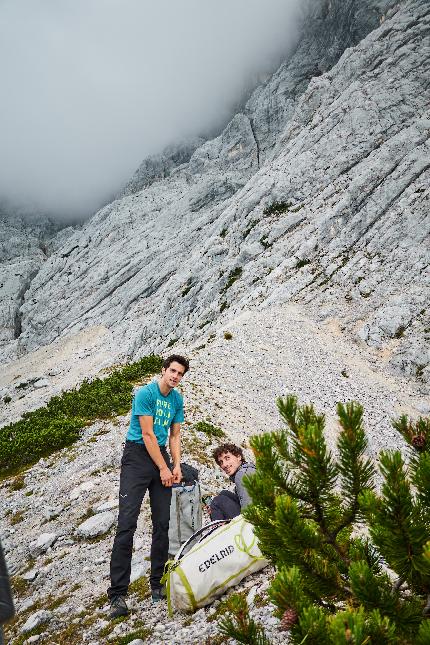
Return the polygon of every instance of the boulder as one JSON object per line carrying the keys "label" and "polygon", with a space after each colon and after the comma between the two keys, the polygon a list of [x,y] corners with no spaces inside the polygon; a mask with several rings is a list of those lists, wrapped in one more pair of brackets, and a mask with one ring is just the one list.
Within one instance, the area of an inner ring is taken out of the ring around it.
{"label": "boulder", "polygon": [[33,385],[34,388],[36,389],[40,389],[46,387],[47,387],[50,385],[50,381],[45,377],[41,377],[43,378],[39,378]]}
{"label": "boulder", "polygon": [[116,499],[114,500],[109,500],[100,504],[94,506],[92,510],[95,514],[113,510],[117,508],[119,504],[118,500]]}
{"label": "boulder", "polygon": [[39,610],[33,614],[29,616],[29,617],[21,629],[21,633],[24,634],[29,632],[43,624],[48,623],[51,619],[53,615],[52,612],[44,610]]}
{"label": "boulder", "polygon": [[33,557],[36,557],[41,554],[47,551],[48,548],[54,544],[58,537],[56,533],[44,533],[39,536],[36,542],[35,542],[30,546],[30,550]]}
{"label": "boulder", "polygon": [[85,538],[93,538],[107,533],[116,521],[115,515],[111,512],[108,511],[99,513],[91,517],[78,526],[76,531],[79,536]]}
{"label": "boulder", "polygon": [[31,569],[23,574],[22,573],[22,578],[27,581],[30,582],[34,581],[38,574],[38,570],[34,568]]}

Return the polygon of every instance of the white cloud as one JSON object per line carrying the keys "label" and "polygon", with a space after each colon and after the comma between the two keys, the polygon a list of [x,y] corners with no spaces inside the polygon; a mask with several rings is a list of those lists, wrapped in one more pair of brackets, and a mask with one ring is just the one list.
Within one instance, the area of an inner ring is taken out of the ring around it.
{"label": "white cloud", "polygon": [[252,74],[267,68],[281,52],[286,51],[294,33],[294,18],[298,0],[0,0],[0,72],[2,96],[0,103],[0,197],[65,218],[90,214],[125,182],[146,155],[159,151],[167,144],[190,134],[198,134],[222,123]]}

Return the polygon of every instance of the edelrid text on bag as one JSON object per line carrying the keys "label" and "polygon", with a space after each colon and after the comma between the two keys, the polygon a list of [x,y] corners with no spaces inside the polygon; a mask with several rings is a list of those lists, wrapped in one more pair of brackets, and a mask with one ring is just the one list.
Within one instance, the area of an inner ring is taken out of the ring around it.
{"label": "edelrid text on bag", "polygon": [[163,579],[166,585],[169,612],[176,610],[192,611],[209,604],[231,587],[239,583],[244,577],[265,567],[268,563],[262,555],[253,531],[253,526],[240,515],[228,523],[224,523],[182,555],[182,549],[177,555],[174,560],[168,563],[167,570]]}

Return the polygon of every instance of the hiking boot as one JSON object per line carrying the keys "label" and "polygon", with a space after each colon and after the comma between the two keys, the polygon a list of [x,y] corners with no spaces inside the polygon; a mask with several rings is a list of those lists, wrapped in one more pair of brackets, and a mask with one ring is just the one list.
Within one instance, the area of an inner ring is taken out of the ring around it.
{"label": "hiking boot", "polygon": [[124,596],[118,596],[113,598],[112,599],[110,605],[110,619],[114,619],[119,617],[128,615],[129,611]]}
{"label": "hiking boot", "polygon": [[166,592],[164,587],[159,587],[161,588],[155,588],[151,590],[152,603],[156,603],[166,599]]}

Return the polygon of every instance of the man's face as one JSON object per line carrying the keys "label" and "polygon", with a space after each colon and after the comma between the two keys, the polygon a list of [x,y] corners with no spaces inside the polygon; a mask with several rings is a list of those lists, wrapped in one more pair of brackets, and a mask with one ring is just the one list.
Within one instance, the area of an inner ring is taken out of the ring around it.
{"label": "man's face", "polygon": [[177,386],[180,382],[184,374],[185,370],[183,365],[175,361],[174,361],[166,368],[162,368],[162,375],[161,379],[169,388],[173,388]]}
{"label": "man's face", "polygon": [[230,476],[234,475],[242,464],[242,460],[240,456],[236,456],[229,452],[220,454],[222,455],[218,457],[218,464],[225,473]]}

